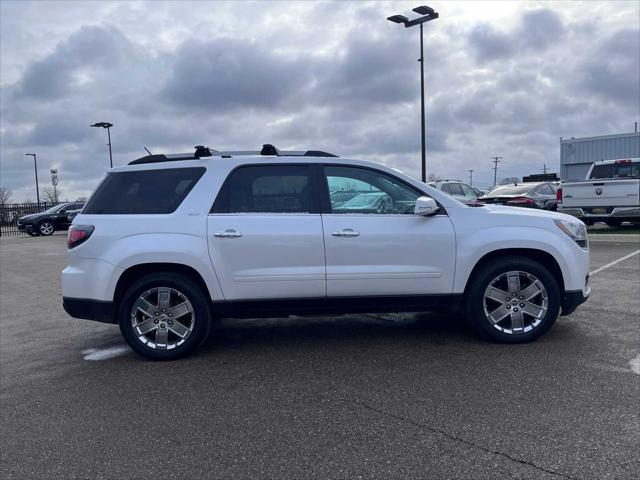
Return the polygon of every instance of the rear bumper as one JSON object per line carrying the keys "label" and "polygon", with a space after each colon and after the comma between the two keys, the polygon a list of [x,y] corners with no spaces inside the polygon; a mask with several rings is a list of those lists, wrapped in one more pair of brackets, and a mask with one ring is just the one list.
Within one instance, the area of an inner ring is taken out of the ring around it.
{"label": "rear bumper", "polygon": [[582,290],[566,291],[561,304],[562,310],[561,315],[565,316],[570,314],[580,305],[586,301],[589,297],[591,292],[591,288],[587,286],[584,292]]}
{"label": "rear bumper", "polygon": [[98,300],[63,297],[63,308],[69,315],[75,318],[91,320],[106,323],[117,323],[115,319],[113,304],[113,302],[103,301]]}
{"label": "rear bumper", "polygon": [[640,207],[621,207],[607,208],[605,213],[600,213],[596,214],[592,213],[592,209],[597,207],[570,207],[564,208],[559,206],[557,212],[571,215],[580,218],[591,219],[632,218],[640,218]]}

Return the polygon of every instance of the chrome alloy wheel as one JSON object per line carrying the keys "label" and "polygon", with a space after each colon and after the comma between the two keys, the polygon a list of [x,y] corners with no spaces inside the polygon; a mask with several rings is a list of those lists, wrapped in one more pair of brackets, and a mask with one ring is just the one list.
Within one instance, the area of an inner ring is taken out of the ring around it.
{"label": "chrome alloy wheel", "polygon": [[195,318],[194,309],[190,301],[181,293],[173,288],[165,287],[157,287],[146,291],[137,298],[133,305],[131,313],[131,320],[134,333],[143,344],[155,350],[169,350],[177,347],[184,343],[191,334],[195,324]]}
{"label": "chrome alloy wheel", "polygon": [[521,271],[509,271],[499,275],[490,282],[484,293],[483,303],[485,315],[493,327],[506,334],[519,334],[528,332],[536,328],[542,321],[548,309],[548,293],[545,287],[537,277],[529,273]]}
{"label": "chrome alloy wheel", "polygon": [[54,230],[54,228],[52,224],[48,222],[45,222],[41,224],[39,229],[41,234],[46,236],[52,234]]}

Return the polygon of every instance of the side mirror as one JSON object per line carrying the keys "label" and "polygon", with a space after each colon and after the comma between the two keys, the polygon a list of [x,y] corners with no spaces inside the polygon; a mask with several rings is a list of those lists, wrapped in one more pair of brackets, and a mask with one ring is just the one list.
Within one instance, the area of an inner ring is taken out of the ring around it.
{"label": "side mirror", "polygon": [[429,197],[423,196],[417,199],[415,204],[414,213],[418,215],[427,216],[436,214],[440,210],[435,200]]}

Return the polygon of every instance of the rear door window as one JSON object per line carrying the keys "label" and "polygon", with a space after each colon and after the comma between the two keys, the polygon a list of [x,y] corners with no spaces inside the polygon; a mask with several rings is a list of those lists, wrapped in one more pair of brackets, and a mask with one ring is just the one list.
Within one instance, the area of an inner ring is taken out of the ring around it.
{"label": "rear door window", "polygon": [[312,209],[312,201],[313,197],[310,190],[311,183],[309,165],[277,165],[261,166],[257,165],[241,167],[232,172],[221,189],[212,208],[211,213],[310,213]]}
{"label": "rear door window", "polygon": [[204,173],[206,169],[201,167],[194,168],[182,168],[151,170],[145,170],[109,173],[84,208],[83,214],[165,214],[174,212]]}

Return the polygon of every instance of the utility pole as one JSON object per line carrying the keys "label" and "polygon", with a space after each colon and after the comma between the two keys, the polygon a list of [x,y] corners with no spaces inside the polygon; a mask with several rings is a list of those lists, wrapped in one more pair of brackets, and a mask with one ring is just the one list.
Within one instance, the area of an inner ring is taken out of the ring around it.
{"label": "utility pole", "polygon": [[543,173],[546,174],[547,174],[547,171],[546,164],[547,163],[543,164]]}
{"label": "utility pole", "polygon": [[474,169],[473,171],[473,169],[469,169],[470,177],[469,176],[470,180],[470,186],[473,186],[473,182],[472,177]]}
{"label": "utility pole", "polygon": [[494,182],[493,186],[495,187],[497,182],[497,169],[498,165],[503,157],[501,156],[496,156],[492,157],[489,157],[493,160],[494,166]]}

